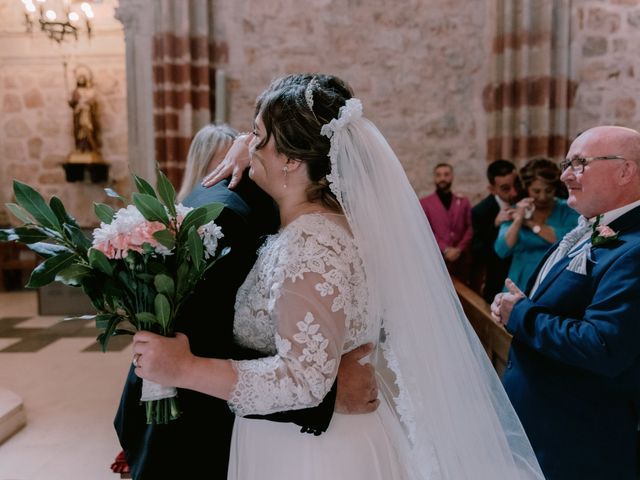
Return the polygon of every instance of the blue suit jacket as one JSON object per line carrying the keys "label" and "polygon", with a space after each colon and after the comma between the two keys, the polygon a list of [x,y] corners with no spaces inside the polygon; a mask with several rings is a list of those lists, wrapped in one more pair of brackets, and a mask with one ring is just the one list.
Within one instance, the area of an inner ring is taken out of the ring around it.
{"label": "blue suit jacket", "polygon": [[[503,381],[507,392],[525,428],[546,477],[551,480],[583,480],[620,479],[637,480],[639,471],[637,460],[637,433],[640,410],[640,206],[628,212],[610,224],[611,229],[619,232],[619,240],[592,249],[592,261],[588,263],[587,274],[583,275],[566,270],[570,259],[564,259],[554,266],[531,298],[522,300],[515,305],[506,328],[514,336]],[[531,290],[537,271],[529,282],[527,292]]]}

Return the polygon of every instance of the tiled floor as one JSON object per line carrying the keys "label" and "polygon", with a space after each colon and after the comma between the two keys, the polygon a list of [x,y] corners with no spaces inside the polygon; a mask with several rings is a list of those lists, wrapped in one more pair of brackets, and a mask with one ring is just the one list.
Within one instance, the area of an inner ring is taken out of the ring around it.
{"label": "tiled floor", "polygon": [[114,345],[107,353],[102,353],[94,342],[97,333],[91,322],[60,322],[61,316],[37,316],[37,299],[34,292],[0,292],[0,386],[22,396],[27,417],[27,425],[0,446],[0,480],[116,480],[120,477],[110,471],[110,464],[120,450],[112,424],[120,393],[129,365],[131,355],[127,344]]}

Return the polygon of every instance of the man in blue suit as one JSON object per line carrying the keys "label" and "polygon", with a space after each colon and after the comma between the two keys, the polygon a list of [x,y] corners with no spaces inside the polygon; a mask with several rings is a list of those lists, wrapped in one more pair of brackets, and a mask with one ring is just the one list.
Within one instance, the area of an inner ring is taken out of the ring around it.
{"label": "man in blue suit", "polygon": [[562,179],[569,191],[568,204],[581,214],[581,224],[548,252],[530,281],[525,294],[507,279],[508,292],[497,294],[491,307],[494,320],[505,327],[514,336],[503,381],[507,392],[521,420],[547,479],[552,480],[638,480],[640,473],[638,458],[638,429],[640,413],[640,133],[628,128],[604,126],[589,129],[575,139],[563,164]]}

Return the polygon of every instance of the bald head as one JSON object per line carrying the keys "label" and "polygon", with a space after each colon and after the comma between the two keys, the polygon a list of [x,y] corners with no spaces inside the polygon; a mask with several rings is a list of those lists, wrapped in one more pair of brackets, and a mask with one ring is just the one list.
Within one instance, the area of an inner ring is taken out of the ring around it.
{"label": "bald head", "polygon": [[640,132],[629,128],[617,126],[599,126],[590,129],[581,134],[576,140],[581,139],[584,137],[590,142],[595,144],[600,143],[603,147],[615,149],[618,153],[613,153],[612,149],[608,155],[616,154],[640,163]]}
{"label": "bald head", "polygon": [[568,204],[586,217],[592,217],[626,205],[640,199],[640,133],[632,129],[616,126],[599,126],[588,130],[577,137],[571,145],[567,155],[567,159],[580,158],[588,159],[582,172],[574,172],[570,167],[564,171],[561,178],[565,183],[569,191]]}

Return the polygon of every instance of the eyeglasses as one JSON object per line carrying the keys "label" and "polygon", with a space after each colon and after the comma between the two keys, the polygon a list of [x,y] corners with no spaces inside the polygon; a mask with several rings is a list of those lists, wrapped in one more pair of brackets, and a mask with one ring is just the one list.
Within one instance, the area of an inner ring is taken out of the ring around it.
{"label": "eyeglasses", "polygon": [[567,168],[571,167],[573,173],[583,173],[585,165],[593,161],[600,160],[617,160],[624,159],[624,157],[619,155],[612,155],[608,156],[603,156],[581,157],[575,157],[571,159],[566,159],[560,162],[560,168],[563,173]]}

